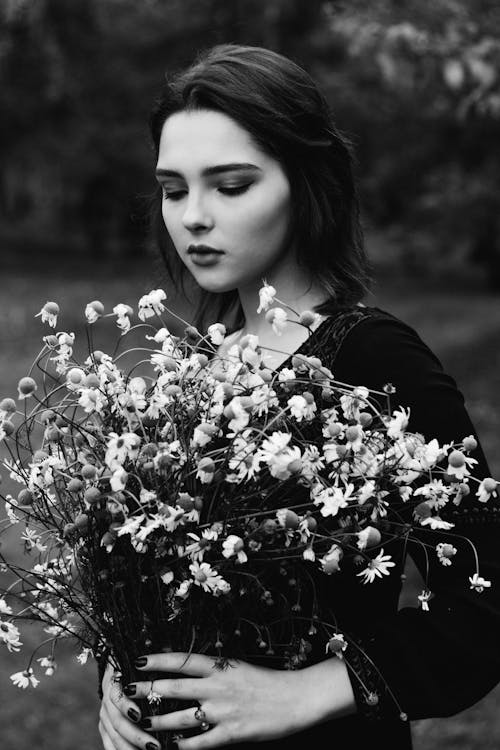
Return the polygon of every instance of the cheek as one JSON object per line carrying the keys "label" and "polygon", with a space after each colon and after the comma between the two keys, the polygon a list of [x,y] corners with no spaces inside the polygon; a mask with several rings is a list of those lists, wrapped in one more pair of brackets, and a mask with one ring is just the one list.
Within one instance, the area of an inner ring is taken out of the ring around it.
{"label": "cheek", "polygon": [[243,209],[236,225],[240,227],[241,231],[248,233],[250,239],[260,240],[265,237],[278,239],[283,235],[287,228],[290,216],[290,200],[288,194],[283,194],[278,197],[275,194],[259,196],[259,199],[247,206]]}

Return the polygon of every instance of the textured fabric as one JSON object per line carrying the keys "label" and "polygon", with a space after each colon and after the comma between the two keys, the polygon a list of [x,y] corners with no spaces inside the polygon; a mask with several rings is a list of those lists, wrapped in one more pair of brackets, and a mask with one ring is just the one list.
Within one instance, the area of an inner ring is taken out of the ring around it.
{"label": "textured fabric", "polygon": [[[500,516],[498,500],[481,505],[472,493],[448,518],[456,524],[452,533],[470,538],[480,558],[480,575],[492,581],[492,588],[481,593],[470,590],[468,578],[475,572],[474,556],[471,545],[460,539],[450,539],[459,550],[451,566],[443,567],[437,560],[435,545],[449,537],[424,530],[418,532],[419,543],[407,548],[425,580],[428,565],[427,587],[435,594],[428,613],[414,607],[398,608],[405,554],[401,541],[383,546],[397,564],[389,576],[368,585],[361,585],[356,577],[318,575],[319,594],[331,603],[341,630],[358,644],[347,651],[364,681],[365,691],[351,675],[358,711],[352,716],[334,720],[276,741],[233,746],[242,749],[292,750],[308,746],[316,749],[342,746],[344,740],[351,750],[366,748],[368,742],[408,750],[411,746],[409,722],[400,720],[400,710],[411,720],[452,715],[475,703],[493,688],[500,679],[500,649],[497,642],[500,631],[500,566],[499,562]],[[458,441],[475,432],[454,379],[444,373],[441,364],[412,328],[378,307],[354,307],[341,310],[324,320],[295,353],[318,356],[338,381],[380,390],[390,381],[397,390],[391,398],[392,407],[411,407],[409,428],[441,443]],[[478,462],[474,473],[481,478],[490,474],[480,446],[473,456]],[[365,701],[366,690],[376,693],[379,701],[373,706]],[[291,365],[291,356],[277,370]],[[318,650],[315,660],[327,658]]]}

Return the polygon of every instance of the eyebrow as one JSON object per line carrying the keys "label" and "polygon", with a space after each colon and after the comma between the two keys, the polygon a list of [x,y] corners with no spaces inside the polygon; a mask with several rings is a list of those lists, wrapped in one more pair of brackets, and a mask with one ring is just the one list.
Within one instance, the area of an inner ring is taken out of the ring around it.
{"label": "eyebrow", "polygon": [[[224,173],[229,171],[246,170],[252,170],[261,171],[260,167],[250,163],[228,163],[205,168],[202,171],[202,176],[207,176]],[[155,173],[157,177],[178,177],[182,178],[182,174],[176,171],[167,169],[158,168]]]}

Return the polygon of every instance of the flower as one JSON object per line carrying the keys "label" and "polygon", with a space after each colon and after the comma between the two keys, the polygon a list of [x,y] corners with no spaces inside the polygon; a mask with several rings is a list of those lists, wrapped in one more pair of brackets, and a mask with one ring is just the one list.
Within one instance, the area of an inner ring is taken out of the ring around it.
{"label": "flower", "polygon": [[6,602],[4,598],[0,598],[0,614],[12,614],[12,609]]}
{"label": "flower", "polygon": [[326,645],[325,654],[329,652],[335,655],[342,660],[342,652],[346,650],[348,645],[343,635],[339,633],[335,633],[329,640]]}
{"label": "flower", "polygon": [[368,565],[364,570],[357,574],[357,576],[364,576],[363,584],[372,583],[376,577],[380,578],[384,575],[389,575],[388,567],[392,567],[396,564],[391,559],[391,555],[383,555],[384,551],[383,548],[377,557],[371,560]]}
{"label": "flower", "polygon": [[448,464],[447,471],[448,475],[453,476],[461,480],[465,478],[470,472],[468,467],[477,464],[477,460],[466,456],[462,452],[454,449],[448,456]]}
{"label": "flower", "polygon": [[410,408],[406,409],[402,408],[399,410],[395,410],[390,421],[389,422],[387,430],[387,436],[395,438],[400,437],[407,428],[409,423],[410,412]]}
{"label": "flower", "polygon": [[19,639],[20,635],[19,629],[14,625],[12,623],[0,620],[0,642],[5,644],[10,652],[15,652],[19,651],[22,644]]}
{"label": "flower", "polygon": [[207,331],[211,341],[213,345],[219,346],[223,343],[226,332],[226,328],[224,324],[220,323],[215,323],[208,326]]}
{"label": "flower", "polygon": [[353,484],[349,483],[343,491],[341,487],[327,487],[319,492],[313,501],[315,505],[321,505],[320,512],[324,517],[335,516],[341,508],[347,507],[349,500],[353,500],[356,498],[353,495],[355,488]]}
{"label": "flower", "polygon": [[18,383],[18,395],[19,400],[25,399],[31,396],[36,391],[38,387],[35,380],[31,377],[26,376],[20,379]]}
{"label": "flower", "polygon": [[55,302],[47,301],[39,313],[36,314],[35,317],[41,316],[42,322],[48,322],[49,326],[55,328],[57,324],[57,317],[60,311],[59,305]]}
{"label": "flower", "polygon": [[259,299],[260,301],[259,306],[257,309],[257,313],[261,313],[263,311],[267,311],[269,307],[272,303],[276,294],[276,289],[272,286],[268,285],[264,279],[263,281],[264,286],[259,290]]}
{"label": "flower", "polygon": [[95,323],[104,313],[104,305],[100,301],[96,300],[87,304],[85,310],[85,316],[89,324]]}
{"label": "flower", "polygon": [[29,669],[19,672],[12,674],[10,678],[14,684],[16,686],[23,689],[27,688],[31,684],[34,688],[39,684],[39,680],[34,676],[33,669],[29,667]]}
{"label": "flower", "polygon": [[88,659],[90,655],[93,655],[92,649],[87,647],[84,647],[82,651],[78,654],[76,658],[78,662],[82,665],[86,664]]}
{"label": "flower", "polygon": [[49,655],[48,657],[41,657],[36,659],[40,664],[41,667],[45,669],[45,674],[48,676],[52,676],[56,668],[56,663],[53,656]]}
{"label": "flower", "polygon": [[428,603],[430,599],[431,599],[433,595],[431,591],[424,589],[421,593],[417,598],[421,604],[422,611],[429,612],[429,607]]}
{"label": "flower", "polygon": [[113,312],[117,317],[117,325],[122,331],[122,336],[129,331],[131,326],[130,317],[133,313],[133,309],[129,305],[121,303],[113,307]]}
{"label": "flower", "polygon": [[110,432],[108,436],[108,441],[105,456],[105,463],[112,472],[121,467],[127,458],[132,460],[137,457],[141,440],[139,436],[134,433],[129,432],[119,435],[114,432]]}
{"label": "flower", "polygon": [[490,477],[489,477],[482,480],[479,485],[476,495],[480,502],[487,502],[492,496],[497,498],[498,494],[497,488],[498,489],[499,482]]}
{"label": "flower", "polygon": [[457,549],[452,545],[448,543],[438,543],[436,546],[436,550],[438,557],[439,562],[443,565],[448,566],[452,564],[451,559],[449,559],[457,553]]}
{"label": "flower", "polygon": [[475,590],[480,593],[486,588],[492,587],[491,581],[487,580],[483,578],[476,573],[471,577],[469,577],[470,584],[470,588]]}
{"label": "flower", "polygon": [[358,548],[362,550],[368,547],[375,546],[379,544],[381,540],[381,536],[380,532],[376,527],[368,526],[361,531],[357,533],[358,539],[357,544]]}
{"label": "flower", "polygon": [[224,557],[229,558],[236,555],[238,563],[245,563],[248,559],[248,558],[244,550],[244,542],[242,538],[236,535],[230,535],[223,541],[223,551],[222,553]]}
{"label": "flower", "polygon": [[144,321],[150,317],[154,316],[155,314],[159,316],[165,310],[165,306],[161,303],[168,298],[163,289],[156,289],[141,297],[138,304],[138,315],[141,320]]}
{"label": "flower", "polygon": [[284,329],[285,329],[287,321],[287,313],[283,308],[277,307],[271,309],[267,311],[266,315],[265,315],[267,322],[271,323],[273,331],[277,335],[282,335]]}
{"label": "flower", "polygon": [[220,574],[209,565],[209,563],[203,562],[204,563],[193,562],[189,567],[192,575],[194,584],[202,587],[204,591],[211,593],[217,596],[221,593],[227,593],[230,589],[228,582],[224,580]]}

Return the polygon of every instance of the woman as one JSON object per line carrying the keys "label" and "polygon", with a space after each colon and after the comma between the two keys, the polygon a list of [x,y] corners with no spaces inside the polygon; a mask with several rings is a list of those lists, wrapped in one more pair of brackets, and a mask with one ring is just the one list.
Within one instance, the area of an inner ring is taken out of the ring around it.
{"label": "woman", "polygon": [[[410,429],[443,442],[460,440],[474,432],[456,384],[412,329],[386,312],[361,305],[369,277],[361,236],[350,146],[334,126],[327,103],[307,74],[290,60],[263,48],[221,45],[202,55],[191,68],[169,81],[155,107],[150,124],[157,157],[156,173],[159,184],[156,236],[172,280],[188,273],[203,296],[194,323],[203,330],[214,321],[224,321],[231,331],[219,353],[248,333],[257,334],[272,369],[284,368],[292,352],[316,353],[339,380],[380,390],[389,380],[396,388],[396,402],[411,409]],[[435,595],[430,608],[398,607],[405,561],[401,549],[391,551],[400,571],[366,588],[337,576],[323,582],[322,596],[334,598],[336,617],[365,655],[355,663],[357,679],[341,660],[314,653],[311,666],[295,671],[274,670],[241,661],[226,671],[213,671],[211,658],[205,655],[159,654],[142,658],[144,679],[126,687],[124,696],[116,687],[109,666],[103,678],[100,730],[105,750],[159,747],[147,730],[177,731],[181,750],[224,746],[284,748],[343,746],[360,748],[379,740],[389,747],[411,748],[409,720],[454,714],[483,697],[500,679],[498,573],[496,507],[469,498],[453,512],[454,531],[470,538],[480,555],[482,575],[494,583],[480,595],[469,588],[470,562],[457,562],[444,576],[435,556],[425,554],[426,535],[409,552],[424,578],[429,564],[429,587]],[[310,308],[319,314],[312,333],[292,322],[279,337],[257,310],[258,291],[264,279],[277,290],[280,301],[299,314]],[[150,690],[149,669],[178,674],[178,678],[154,681],[156,693],[198,702],[201,710],[188,709],[157,717],[142,717],[134,698],[144,697]],[[474,452],[478,477],[490,474],[480,447]],[[182,738],[182,731],[201,728],[198,735]]]}

